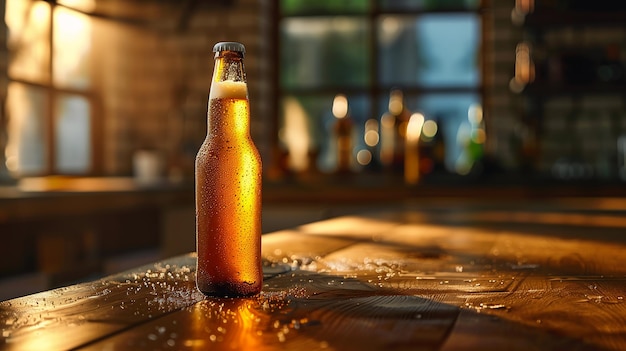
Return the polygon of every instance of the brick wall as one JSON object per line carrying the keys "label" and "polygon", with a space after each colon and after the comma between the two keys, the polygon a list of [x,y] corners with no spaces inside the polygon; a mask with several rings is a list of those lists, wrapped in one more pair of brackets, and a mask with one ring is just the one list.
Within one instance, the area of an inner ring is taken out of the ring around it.
{"label": "brick wall", "polygon": [[517,170],[526,167],[537,175],[553,178],[592,178],[600,180],[612,180],[618,178],[617,149],[617,138],[626,131],[626,106],[623,88],[608,89],[600,84],[580,86],[574,90],[558,81],[553,87],[545,82],[536,84],[537,92],[512,93],[508,83],[514,75],[515,48],[518,43],[525,41],[531,45],[531,53],[536,64],[549,59],[553,54],[565,49],[586,54],[612,46],[619,47],[618,58],[626,58],[626,25],[614,21],[605,23],[589,20],[567,22],[563,20],[536,27],[512,24],[511,13],[516,1],[491,0],[492,28],[487,33],[489,79],[487,95],[490,151],[507,166]]}
{"label": "brick wall", "polygon": [[[240,41],[246,45],[246,64],[251,102],[252,135],[264,155],[270,134],[266,127],[265,101],[266,81],[261,79],[260,69],[264,64],[262,19],[263,4],[258,0],[237,0],[231,5],[198,3],[181,30],[178,22],[182,6],[174,2],[117,1],[115,11],[122,13],[151,14],[146,24],[131,25],[109,20],[94,20],[94,37],[96,88],[101,113],[99,117],[103,135],[103,174],[116,175],[132,173],[132,155],[136,150],[146,148],[158,150],[172,167],[174,163],[182,167],[188,177],[193,170],[193,158],[206,133],[206,119],[207,97],[213,66],[212,46],[219,41]],[[97,3],[110,9],[110,0],[101,0]]]}
{"label": "brick wall", "polygon": [[520,95],[512,93],[508,86],[514,72],[515,47],[522,39],[522,32],[519,27],[512,26],[511,17],[511,11],[515,4],[514,0],[505,1],[497,0],[490,1],[491,10],[488,14],[485,33],[486,39],[484,43],[487,47],[485,60],[486,76],[487,101],[485,115],[487,120],[488,144],[488,151],[506,167],[511,168],[519,167],[521,161],[519,144],[514,141],[524,137],[524,131],[525,127],[520,119],[523,101]]}

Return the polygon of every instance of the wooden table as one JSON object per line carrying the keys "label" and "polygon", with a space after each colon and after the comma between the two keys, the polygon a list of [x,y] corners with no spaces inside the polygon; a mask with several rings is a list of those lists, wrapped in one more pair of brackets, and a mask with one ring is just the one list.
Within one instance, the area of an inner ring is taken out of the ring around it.
{"label": "wooden table", "polygon": [[195,255],[189,254],[95,281],[53,290],[0,303],[1,350],[79,349],[84,350],[498,350],[626,350],[626,218],[618,211],[536,211],[489,208],[440,208],[428,210],[406,206],[386,211],[335,218],[263,236],[266,281],[262,292],[258,297],[241,299],[206,298],[194,288]]}

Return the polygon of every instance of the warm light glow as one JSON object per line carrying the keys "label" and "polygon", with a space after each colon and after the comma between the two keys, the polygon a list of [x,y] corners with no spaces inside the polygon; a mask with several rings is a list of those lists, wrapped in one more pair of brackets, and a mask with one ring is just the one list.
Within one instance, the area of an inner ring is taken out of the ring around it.
{"label": "warm light glow", "polygon": [[333,101],[332,110],[332,114],[337,118],[342,119],[340,118],[345,118],[348,114],[348,101],[346,96],[341,94],[337,95],[336,95]]}
{"label": "warm light glow", "polygon": [[379,124],[377,120],[372,118],[373,119],[368,119],[365,124],[365,130],[368,131],[373,130],[371,131],[376,131],[378,130],[378,126]]}
{"label": "warm light glow", "polygon": [[290,97],[285,99],[284,106],[285,115],[284,126],[282,136],[288,150],[288,164],[289,168],[295,171],[303,171],[307,169],[309,162],[309,150],[311,141],[309,132],[308,117],[306,112],[297,99]]}
{"label": "warm light glow", "polygon": [[434,137],[438,131],[438,126],[436,122],[432,120],[428,120],[424,122],[422,129],[422,133],[424,137],[429,138],[429,139]]}
{"label": "warm light glow", "polygon": [[193,350],[201,350],[212,349],[211,344],[217,344],[228,345],[229,349],[244,350],[255,350],[260,349],[262,340],[259,336],[261,317],[256,315],[250,299],[229,299],[217,300],[207,299],[198,302],[184,313],[190,313],[190,328],[181,344]]}
{"label": "warm light glow", "polygon": [[239,326],[238,330],[241,336],[242,348],[240,348],[249,350],[258,349],[261,347],[261,340],[256,333],[260,319],[255,313],[250,301],[242,300],[234,303],[237,305],[236,313]]}
{"label": "warm light glow", "polygon": [[380,130],[381,137],[380,156],[380,160],[383,165],[390,165],[393,160],[393,154],[395,146],[395,130],[394,132],[395,117],[389,113],[385,113],[381,118],[381,132]]}
{"label": "warm light glow", "polygon": [[343,217],[332,218],[327,220],[315,222],[298,227],[299,232],[307,234],[324,235],[335,236],[346,235],[354,232],[354,228],[359,228],[359,237],[368,238],[378,235],[387,231],[392,227],[397,226],[397,223],[391,220],[379,219],[357,216],[341,216]]}
{"label": "warm light glow", "polygon": [[534,10],[534,0],[516,0],[515,5],[515,10],[525,15],[533,12]]}
{"label": "warm light glow", "polygon": [[[9,30],[8,47],[12,54],[8,66],[9,76],[13,79],[40,83],[44,85],[57,84],[72,88],[88,88],[90,83],[89,55],[91,50],[91,21],[88,16],[61,6],[55,6],[52,14],[50,2],[42,1],[7,0],[5,19]],[[53,127],[44,123],[46,95],[44,91],[37,92],[37,88],[22,88],[15,84],[7,94],[7,114],[11,116],[9,123],[10,140],[5,151],[8,167],[12,172],[23,173],[41,173],[46,165],[44,130],[49,127],[53,128],[57,136],[62,134],[63,138],[54,140],[57,146],[57,171],[67,171],[63,164],[63,146],[80,144],[86,139],[89,144],[90,130],[81,127],[75,120],[90,120],[88,102],[85,115],[77,111],[76,104],[69,107],[63,103],[58,103]],[[58,4],[86,11],[94,10],[95,0],[59,0]],[[50,38],[50,17],[54,17],[52,33],[54,37]],[[89,155],[90,151],[80,150],[73,154]],[[52,78],[50,74],[50,61],[53,57]],[[63,102],[74,101],[77,99],[64,99]],[[79,161],[71,160],[70,164],[75,165]],[[36,102],[32,95],[39,95]]]}
{"label": "warm light glow", "polygon": [[414,142],[418,140],[422,131],[422,128],[425,122],[424,117],[421,113],[415,113],[411,115],[408,123],[406,133],[406,137],[407,143]]}
{"label": "warm light glow", "polygon": [[364,140],[367,146],[373,147],[376,146],[379,142],[378,122],[374,119],[370,119],[365,123],[365,127]]}
{"label": "warm light glow", "polygon": [[206,346],[205,345],[207,341],[204,339],[188,339],[183,342],[184,346],[193,350],[200,350],[205,348]]}
{"label": "warm light glow", "polygon": [[370,131],[366,131],[364,136],[364,140],[367,146],[373,147],[377,145],[379,141],[379,135],[377,131],[369,130]]}
{"label": "warm light glow", "polygon": [[379,37],[381,42],[387,45],[397,39],[398,35],[402,34],[402,30],[401,21],[395,16],[384,16],[381,22],[380,31]]}
{"label": "warm light glow", "polygon": [[5,18],[6,24],[12,31],[9,32],[10,38],[22,31],[32,22],[36,24],[41,21],[45,21],[49,16],[49,5],[44,2],[32,2],[21,0],[6,0]]}
{"label": "warm light glow", "polygon": [[45,82],[49,77],[48,69],[50,52],[49,34],[50,14],[50,5],[43,1],[32,2],[21,0],[7,0],[5,18],[8,29],[8,41],[7,45],[12,52],[12,56],[8,66],[9,77],[41,82]]}
{"label": "warm light glow", "polygon": [[534,64],[531,59],[530,46],[526,43],[522,42],[516,46],[515,71],[515,79],[519,84],[524,85],[534,81],[535,71]]}
{"label": "warm light glow", "polygon": [[534,0],[516,0],[515,5],[511,12],[511,19],[513,24],[519,25],[523,24],[527,15],[534,12]]}
{"label": "warm light glow", "polygon": [[420,177],[420,168],[418,143],[420,138],[425,121],[424,116],[420,113],[413,113],[411,116],[407,125],[406,132],[404,167],[404,179],[407,184],[418,184]]}
{"label": "warm light glow", "polygon": [[395,117],[392,115],[388,113],[385,113],[381,118],[381,124],[382,128],[393,128],[395,121]]}
{"label": "warm light glow", "polygon": [[364,166],[369,164],[372,160],[372,155],[370,151],[368,150],[363,149],[358,151],[356,157],[357,162],[361,165]]}
{"label": "warm light glow", "polygon": [[402,91],[398,90],[393,90],[390,95],[389,104],[388,108],[390,113],[394,115],[400,115],[404,108],[403,95]]}

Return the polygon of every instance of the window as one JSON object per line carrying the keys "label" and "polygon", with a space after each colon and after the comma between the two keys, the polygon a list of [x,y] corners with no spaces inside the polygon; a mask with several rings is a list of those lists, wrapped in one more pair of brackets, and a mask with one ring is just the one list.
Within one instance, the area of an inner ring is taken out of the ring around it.
{"label": "window", "polygon": [[93,98],[90,86],[91,23],[89,17],[73,9],[87,10],[95,5],[93,0],[62,0],[52,1],[30,0],[7,0],[5,18],[9,32],[8,43],[10,58],[8,68],[9,84],[7,93],[8,141],[5,152],[7,168],[18,176],[60,174],[88,174],[94,171],[93,155],[94,151],[93,140],[94,120],[92,107]]}
{"label": "window", "polygon": [[[352,123],[351,167],[353,171],[365,171],[374,162],[385,165],[383,139],[392,137],[382,132],[383,116],[389,109],[392,92],[400,92],[405,109],[435,122],[445,146],[445,156],[442,161],[449,172],[466,173],[477,155],[475,145],[484,142],[481,102],[482,77],[481,68],[481,6],[479,0],[371,0],[333,1],[281,0],[279,7],[279,111],[279,142],[287,155],[287,167],[296,172],[315,167],[324,172],[334,172],[339,166],[339,152],[334,127],[338,118],[333,113],[333,103],[339,95],[347,98]],[[373,139],[365,136],[373,131],[379,134]]]}

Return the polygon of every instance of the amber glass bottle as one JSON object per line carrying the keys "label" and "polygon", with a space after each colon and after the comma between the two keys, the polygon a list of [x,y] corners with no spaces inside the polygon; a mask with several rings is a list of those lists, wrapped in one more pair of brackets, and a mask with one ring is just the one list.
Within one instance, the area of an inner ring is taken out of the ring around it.
{"label": "amber glass bottle", "polygon": [[261,243],[261,158],[250,136],[250,123],[249,104],[245,71],[243,61],[245,49],[241,43],[223,42],[214,45],[215,63],[209,96],[207,137],[198,152],[195,165],[196,208],[197,270],[196,284],[199,290],[209,296],[232,297],[247,296],[259,293],[262,286]]}

